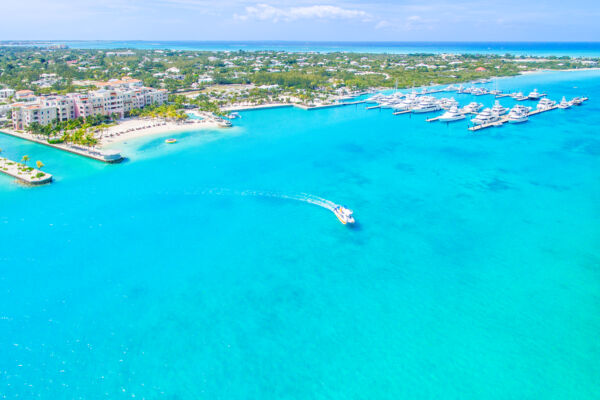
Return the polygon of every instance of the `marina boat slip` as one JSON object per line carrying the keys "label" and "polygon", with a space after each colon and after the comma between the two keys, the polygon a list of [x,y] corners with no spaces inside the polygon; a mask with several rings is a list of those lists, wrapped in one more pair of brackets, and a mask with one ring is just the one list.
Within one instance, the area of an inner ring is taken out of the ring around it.
{"label": "marina boat slip", "polygon": [[465,115],[461,112],[460,112],[456,106],[454,106],[451,108],[439,117],[438,118],[439,121],[444,122],[450,122],[465,119]]}
{"label": "marina boat slip", "polygon": [[499,115],[499,116],[508,113],[509,109],[502,106],[499,102],[500,101],[495,101],[494,105],[491,110],[492,112],[493,113]]}
{"label": "marina boat slip", "polygon": [[492,113],[491,109],[489,108],[485,108],[485,109],[475,116],[471,121],[475,124],[479,125],[483,124],[487,124],[498,121],[501,118],[496,114]]}

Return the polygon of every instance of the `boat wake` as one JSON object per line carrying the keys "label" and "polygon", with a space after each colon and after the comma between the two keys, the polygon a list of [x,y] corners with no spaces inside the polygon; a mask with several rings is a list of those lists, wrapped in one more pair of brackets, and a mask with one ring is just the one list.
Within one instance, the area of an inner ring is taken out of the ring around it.
{"label": "boat wake", "polygon": [[237,191],[226,189],[211,189],[202,193],[217,195],[235,195],[242,196],[263,197],[274,198],[304,202],[321,207],[333,212],[338,205],[331,201],[314,195],[303,193],[296,195],[290,195],[273,192],[248,190],[242,191]]}

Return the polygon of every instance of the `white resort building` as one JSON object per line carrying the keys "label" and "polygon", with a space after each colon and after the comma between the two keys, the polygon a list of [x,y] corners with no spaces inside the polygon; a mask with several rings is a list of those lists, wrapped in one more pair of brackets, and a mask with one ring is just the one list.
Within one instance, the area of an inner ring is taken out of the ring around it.
{"label": "white resort building", "polygon": [[[125,114],[133,109],[142,108],[152,104],[162,104],[166,102],[168,97],[168,92],[163,89],[156,89],[143,86],[140,80],[126,77],[120,80],[111,80],[107,82],[100,82],[95,85],[100,89],[83,94],[79,93],[72,93],[62,96],[45,96],[35,97],[32,93],[21,93],[21,102],[12,104],[12,124],[14,129],[19,130],[24,129],[35,121],[41,125],[47,125],[55,120],[64,121],[81,117],[85,118],[89,116],[100,115],[110,115],[117,114],[119,118],[123,118]],[[31,100],[32,95],[35,99]]]}

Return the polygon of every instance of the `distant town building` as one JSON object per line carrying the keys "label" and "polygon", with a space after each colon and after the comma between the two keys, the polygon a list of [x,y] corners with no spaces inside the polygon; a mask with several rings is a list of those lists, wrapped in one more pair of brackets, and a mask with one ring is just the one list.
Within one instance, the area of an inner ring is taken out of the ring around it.
{"label": "distant town building", "polygon": [[15,94],[15,90],[8,88],[3,88],[5,89],[0,89],[0,99],[6,99],[14,96]]}

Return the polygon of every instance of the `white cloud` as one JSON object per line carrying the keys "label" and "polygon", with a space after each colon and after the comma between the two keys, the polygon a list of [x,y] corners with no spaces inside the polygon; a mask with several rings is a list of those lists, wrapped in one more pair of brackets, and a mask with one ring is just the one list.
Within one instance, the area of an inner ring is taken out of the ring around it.
{"label": "white cloud", "polygon": [[363,10],[345,9],[337,6],[325,5],[316,5],[300,7],[293,7],[285,9],[276,7],[266,4],[258,4],[254,6],[249,6],[245,8],[246,14],[242,15],[235,15],[235,18],[241,20],[255,19],[257,20],[278,22],[279,21],[292,21],[302,19],[349,19],[370,20],[371,16]]}

